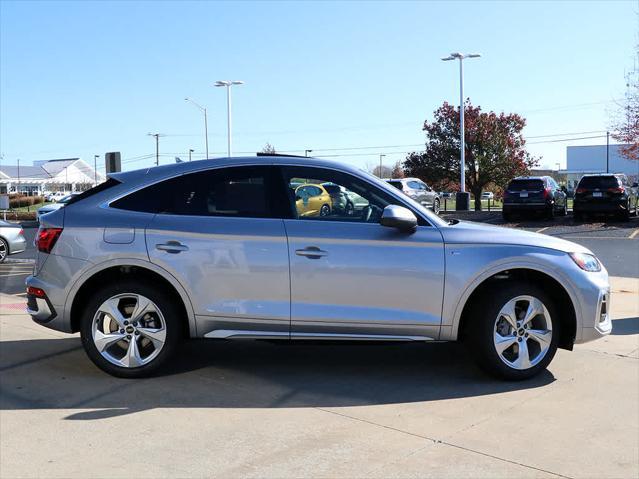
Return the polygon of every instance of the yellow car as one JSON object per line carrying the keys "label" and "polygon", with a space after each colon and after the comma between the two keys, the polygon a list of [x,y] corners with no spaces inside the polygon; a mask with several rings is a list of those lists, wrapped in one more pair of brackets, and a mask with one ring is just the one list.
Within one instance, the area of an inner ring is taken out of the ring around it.
{"label": "yellow car", "polygon": [[331,211],[331,198],[329,194],[321,185],[315,184],[304,184],[295,188],[295,196],[297,213],[301,217],[328,216]]}

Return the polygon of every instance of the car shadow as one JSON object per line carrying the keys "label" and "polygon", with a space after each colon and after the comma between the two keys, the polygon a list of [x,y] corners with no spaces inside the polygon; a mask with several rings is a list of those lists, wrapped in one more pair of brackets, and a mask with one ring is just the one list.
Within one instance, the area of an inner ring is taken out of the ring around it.
{"label": "car shadow", "polygon": [[630,318],[617,319],[612,321],[612,326],[613,326],[611,334],[616,335],[630,335],[639,334],[639,317],[634,317]]}
{"label": "car shadow", "polygon": [[89,420],[102,419],[157,408],[269,408],[358,406],[433,401],[487,395],[542,387],[554,381],[554,377],[548,370],[529,381],[507,382],[494,379],[477,370],[461,345],[453,343],[413,344],[363,344],[273,343],[261,341],[224,341],[198,340],[186,342],[180,349],[171,365],[160,376],[138,380],[117,379],[101,372],[87,359],[77,338],[1,342],[0,365],[0,410],[47,409],[82,409],[65,417],[71,420]]}

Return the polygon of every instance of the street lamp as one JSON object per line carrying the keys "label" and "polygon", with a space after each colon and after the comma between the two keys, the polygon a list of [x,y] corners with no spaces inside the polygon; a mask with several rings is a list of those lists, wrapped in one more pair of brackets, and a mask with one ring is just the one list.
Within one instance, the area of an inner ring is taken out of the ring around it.
{"label": "street lamp", "polygon": [[214,85],[216,87],[226,87],[227,91],[227,153],[228,157],[232,157],[232,134],[231,111],[231,86],[236,85],[240,85],[244,83],[243,81],[220,80],[215,82]]}
{"label": "street lamp", "polygon": [[383,154],[380,154],[380,161],[379,176],[380,180],[382,177],[382,159],[387,155]]}
{"label": "street lamp", "polygon": [[[459,60],[460,84],[460,137],[461,147],[460,145],[461,152],[460,161],[461,165],[460,192],[465,194],[465,148],[464,125],[464,105],[463,82],[463,60],[466,58],[477,58],[481,56],[480,54],[463,54],[456,52],[458,53],[452,53],[447,57],[441,59],[444,61]],[[462,209],[468,209],[467,207],[469,204],[468,197],[466,196],[463,203],[466,207]]]}
{"label": "street lamp", "polygon": [[305,152],[305,156],[308,157],[308,155],[310,152],[311,154],[313,150],[311,149],[306,149]]}
{"label": "street lamp", "polygon": [[185,97],[185,101],[191,103],[202,111],[204,115],[205,140],[206,159],[207,157],[207,160],[209,155],[208,142],[208,129],[207,112],[207,108],[203,107],[189,97]]}
{"label": "street lamp", "polygon": [[194,149],[189,149],[189,162],[190,162],[192,158],[192,154],[194,151]]}
{"label": "street lamp", "polygon": [[100,155],[94,155],[94,186],[97,186],[97,157],[98,159]]}

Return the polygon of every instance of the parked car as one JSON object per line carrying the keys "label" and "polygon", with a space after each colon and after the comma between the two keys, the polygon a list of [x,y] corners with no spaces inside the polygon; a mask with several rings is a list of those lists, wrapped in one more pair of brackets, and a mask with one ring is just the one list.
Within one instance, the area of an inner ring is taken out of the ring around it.
{"label": "parked car", "polygon": [[295,201],[298,214],[303,217],[310,216],[328,216],[331,212],[332,199],[330,195],[324,187],[318,184],[304,184],[295,188]]}
{"label": "parked car", "polygon": [[46,201],[51,202],[57,202],[63,198],[69,195],[69,192],[64,192],[58,191],[60,192],[56,192],[49,194],[46,198],[45,196]]}
{"label": "parked car", "polygon": [[553,219],[556,214],[563,216],[567,215],[567,195],[555,181],[554,179],[548,176],[541,176],[537,177],[519,177],[512,180],[504,191],[502,213],[504,220],[510,221],[514,213],[531,212],[529,211],[544,213],[547,218]]}
{"label": "parked car", "polygon": [[393,186],[398,189],[411,198],[424,206],[432,209],[437,214],[439,213],[441,200],[438,193],[421,180],[417,178],[404,178],[400,179],[391,179],[386,181]]}
{"label": "parked car", "polygon": [[353,201],[342,186],[330,183],[323,183],[322,186],[329,194],[331,199],[331,206],[333,210],[342,212],[347,215],[352,215],[355,211],[355,205]]}
{"label": "parked car", "polygon": [[[446,222],[384,181],[350,166],[319,159],[270,156],[267,162],[259,157],[206,160],[112,174],[106,182],[71,199],[64,208],[43,216],[36,238],[37,255],[33,275],[26,278],[29,313],[37,324],[68,333],[79,332],[89,359],[111,375],[134,378],[150,375],[169,363],[182,336],[221,339],[408,341],[464,341],[483,368],[504,379],[525,379],[544,371],[557,350],[609,335],[612,327],[608,312],[610,288],[606,270],[588,248],[551,236],[470,222]],[[349,216],[332,210],[328,216],[303,215],[307,206],[290,198],[291,185],[305,178],[309,185],[329,181],[361,196],[369,203],[358,214]]]}
{"label": "parked car", "polygon": [[481,199],[484,200],[494,200],[494,194],[495,193],[486,191],[481,194]]}
{"label": "parked car", "polygon": [[26,241],[22,227],[18,224],[9,223],[5,221],[0,220],[0,263],[3,263],[9,255],[16,254],[22,252],[26,249]]}
{"label": "parked car", "polygon": [[585,215],[596,214],[613,214],[628,222],[631,215],[637,215],[639,209],[637,183],[631,186],[625,174],[595,174],[583,176],[576,187],[573,203],[573,215],[576,220],[582,220]]}
{"label": "parked car", "polygon": [[36,218],[39,222],[41,216],[50,212],[55,211],[63,207],[75,196],[79,195],[81,193],[72,193],[67,195],[60,198],[57,202],[43,206],[36,211]]}

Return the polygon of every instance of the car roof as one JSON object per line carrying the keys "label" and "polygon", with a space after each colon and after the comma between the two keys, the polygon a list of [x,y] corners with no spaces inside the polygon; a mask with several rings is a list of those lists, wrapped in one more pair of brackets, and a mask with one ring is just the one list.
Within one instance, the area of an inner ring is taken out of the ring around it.
{"label": "car roof", "polygon": [[510,181],[521,180],[542,180],[546,178],[548,178],[548,176],[519,176]]}

